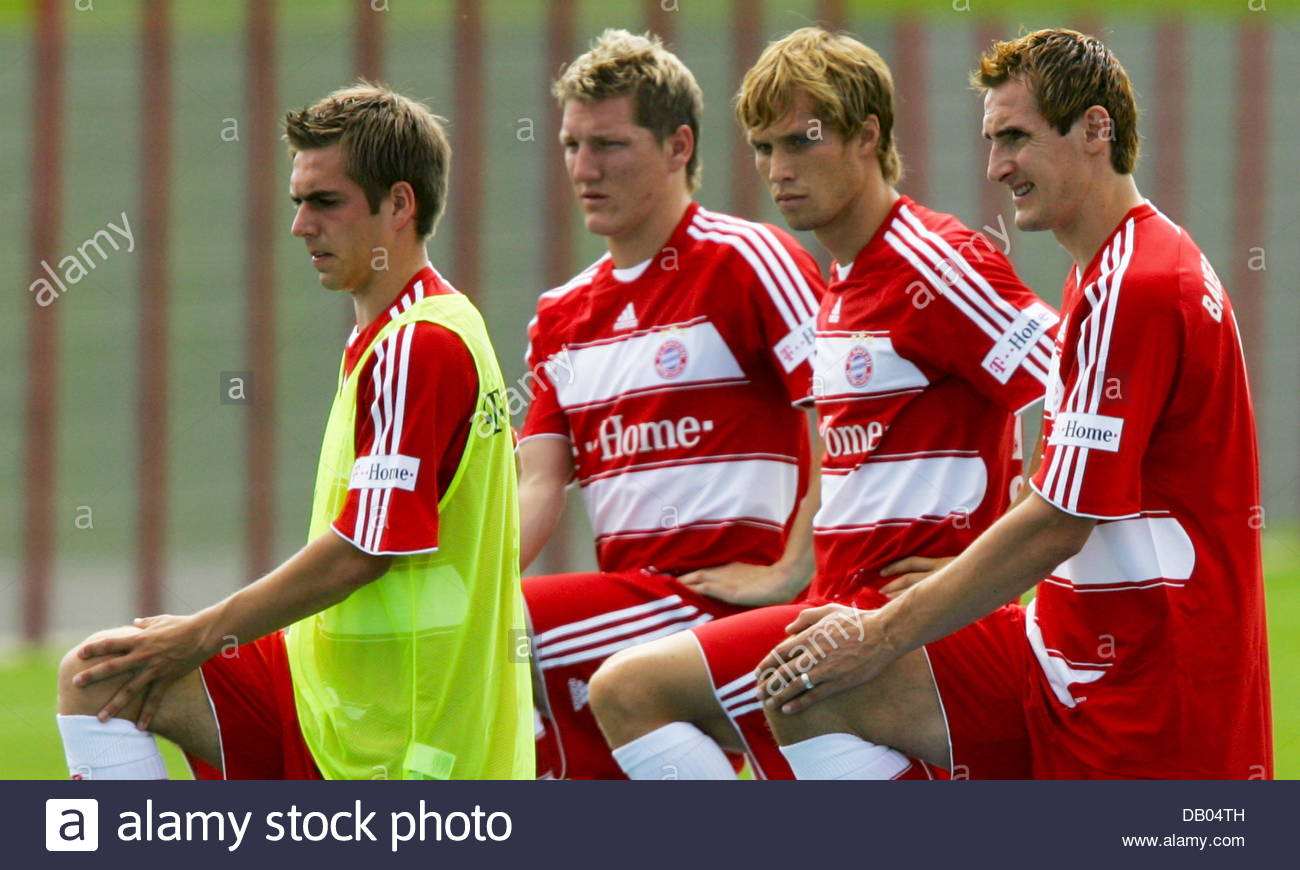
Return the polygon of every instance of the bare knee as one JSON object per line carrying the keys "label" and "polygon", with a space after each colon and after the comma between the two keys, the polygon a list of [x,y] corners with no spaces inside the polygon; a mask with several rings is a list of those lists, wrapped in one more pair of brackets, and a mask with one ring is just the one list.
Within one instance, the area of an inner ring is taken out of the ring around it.
{"label": "bare knee", "polygon": [[647,667],[647,657],[634,648],[620,651],[604,661],[589,682],[589,704],[608,737],[611,729],[622,730],[628,723],[643,717],[657,705],[654,681],[649,679],[651,668]]}
{"label": "bare knee", "polygon": [[686,631],[621,651],[605,661],[590,683],[590,704],[611,747],[617,747],[672,722],[693,723],[725,748],[732,749],[739,744],[733,727],[714,695],[708,669],[692,636]]}
{"label": "bare knee", "polygon": [[777,708],[765,708],[768,723],[780,744],[787,745],[828,733],[849,733],[868,741],[889,746],[941,766],[947,766],[948,733],[924,652],[917,651],[899,659],[872,681],[824,700],[796,714],[785,714]]}
{"label": "bare knee", "polygon": [[[96,715],[128,677],[124,675],[87,686],[78,686],[72,681],[76,675],[109,657],[83,658],[79,655],[82,647],[91,642],[139,630],[129,625],[94,633],[70,649],[61,660],[58,671],[58,713],[65,715]],[[138,712],[138,705],[132,705],[117,715],[121,718],[133,719]]]}

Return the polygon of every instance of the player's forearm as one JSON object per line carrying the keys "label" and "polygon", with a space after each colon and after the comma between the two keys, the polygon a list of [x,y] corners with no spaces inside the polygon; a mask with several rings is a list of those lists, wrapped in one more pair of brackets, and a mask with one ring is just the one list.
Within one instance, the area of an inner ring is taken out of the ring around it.
{"label": "player's forearm", "polygon": [[390,562],[390,558],[366,554],[330,531],[312,541],[270,573],[195,615],[204,628],[204,644],[211,655],[232,644],[247,643],[342,601],[358,588],[384,574]]}
{"label": "player's forearm", "polygon": [[779,564],[794,585],[790,594],[796,594],[808,584],[814,571],[815,563],[812,539],[812,520],[820,505],[820,472],[819,461],[815,461],[811,473],[809,486],[794,520]]}
{"label": "player's forearm", "polygon": [[558,524],[565,507],[564,485],[545,481],[530,481],[526,479],[520,483],[519,498],[521,542],[520,551],[521,570],[526,570],[541,552]]}
{"label": "player's forearm", "polygon": [[891,647],[901,655],[954,632],[1020,596],[1081,548],[1096,521],[1064,514],[1033,493],[994,524],[955,560],[934,574],[927,582],[915,585],[879,612]]}

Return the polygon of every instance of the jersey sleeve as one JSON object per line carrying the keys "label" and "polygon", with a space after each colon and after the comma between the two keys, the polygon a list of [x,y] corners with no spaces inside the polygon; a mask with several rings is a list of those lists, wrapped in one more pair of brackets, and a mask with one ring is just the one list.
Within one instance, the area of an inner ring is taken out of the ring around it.
{"label": "jersey sleeve", "polygon": [[355,437],[356,456],[344,509],[332,525],[335,532],[365,552],[378,555],[402,555],[433,551],[438,548],[440,480],[448,480],[458,465],[475,407],[478,389],[476,368],[468,348],[454,332],[430,322],[416,322],[396,330],[375,348],[358,383]]}
{"label": "jersey sleeve", "polygon": [[1070,318],[1082,318],[1077,328],[1070,328],[1070,344],[1062,346],[1059,368],[1061,383],[1059,407],[1047,409],[1043,460],[1031,483],[1042,497],[1068,513],[1105,519],[1133,516],[1142,510],[1142,463],[1161,411],[1166,407],[1184,344],[1181,315],[1176,296],[1150,284],[1126,286],[1123,280],[1087,288],[1094,304],[1077,308]]}
{"label": "jersey sleeve", "polygon": [[525,355],[525,362],[528,368],[525,378],[533,394],[528,406],[521,432],[518,439],[519,443],[537,437],[571,437],[568,420],[560,404],[548,363],[551,358],[542,324],[542,312],[529,325],[529,342]]}
{"label": "jersey sleeve", "polygon": [[763,343],[792,403],[804,401],[810,395],[813,375],[812,364],[818,307],[826,289],[818,265],[811,255],[790,237],[764,224],[754,224],[759,242],[753,247],[757,254],[740,269],[751,280],[752,290],[751,298],[756,311]]}
{"label": "jersey sleeve", "polygon": [[926,335],[931,336],[927,355],[938,368],[966,381],[998,406],[1017,414],[1043,397],[1047,386],[1059,315],[1021,282],[1007,258],[980,233],[970,233],[969,237],[953,240],[934,234],[927,240],[941,255],[938,262],[924,263],[928,267],[919,270],[929,292],[920,289],[910,294],[919,316],[924,316],[926,307],[932,308]]}

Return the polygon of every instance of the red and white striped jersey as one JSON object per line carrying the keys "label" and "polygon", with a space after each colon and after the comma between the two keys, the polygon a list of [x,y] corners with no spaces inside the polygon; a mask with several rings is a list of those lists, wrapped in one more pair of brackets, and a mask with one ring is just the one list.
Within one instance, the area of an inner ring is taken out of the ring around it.
{"label": "red and white striped jersey", "polygon": [[1136,761],[1149,777],[1258,778],[1272,775],[1272,743],[1260,542],[1262,522],[1254,420],[1239,335],[1232,307],[1211,265],[1188,234],[1147,203],[1130,210],[1085,270],[1072,269],[1064,287],[1063,314],[1045,409],[1046,452],[1031,485],[1061,511],[1100,519],[1084,547],[1041,584],[1025,626],[1063,743],[1097,769],[1131,771]]}
{"label": "red and white striped jersey", "polygon": [[1005,510],[1020,479],[1017,414],[1045,394],[1056,314],[1019,280],[1008,260],[986,237],[967,228],[952,216],[931,211],[902,196],[847,270],[838,264],[819,311],[812,399],[817,407],[823,445],[821,507],[813,521],[817,568],[810,595],[814,598],[846,597],[865,587],[876,588],[890,581],[878,572],[889,563],[906,556],[954,557]]}
{"label": "red and white striped jersey", "polygon": [[577,474],[595,533],[598,562],[602,571],[652,569],[673,574],[733,561],[770,565],[782,555],[787,529],[806,489],[809,455],[805,415],[791,404],[808,393],[814,319],[823,285],[815,261],[789,235],[774,227],[712,212],[692,203],[661,252],[641,265],[620,271],[606,256],[563,286],[543,294],[529,330],[528,366],[538,377],[521,438],[562,437],[572,442]]}
{"label": "red and white striped jersey", "polygon": [[[472,356],[460,337],[445,327],[423,320],[396,331],[375,348],[359,375],[354,442],[357,459],[401,457],[405,467],[418,470],[411,488],[350,489],[342,512],[332,525],[335,532],[363,551],[373,554],[405,555],[438,549],[438,504],[456,472],[469,433],[478,393],[478,378]],[[409,281],[392,305],[362,330],[354,329],[345,349],[344,370],[350,374],[373,337],[396,315],[424,296],[458,292],[428,265]]]}

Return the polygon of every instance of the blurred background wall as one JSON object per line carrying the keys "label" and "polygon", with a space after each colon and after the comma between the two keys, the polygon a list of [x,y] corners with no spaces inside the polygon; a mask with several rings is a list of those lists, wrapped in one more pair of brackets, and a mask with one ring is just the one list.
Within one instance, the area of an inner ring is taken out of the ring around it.
{"label": "blurred background wall", "polygon": [[[703,205],[779,223],[730,115],[730,97],[765,42],[815,20],[848,30],[881,51],[894,70],[901,98],[898,138],[909,171],[900,188],[926,204],[1009,235],[1010,255],[1026,282],[1057,303],[1068,259],[1049,234],[1021,234],[1011,225],[1006,194],[985,180],[979,104],[965,80],[981,46],[1024,29],[1067,25],[1102,36],[1131,73],[1142,112],[1141,190],[1199,241],[1233,296],[1245,338],[1263,450],[1265,529],[1291,529],[1298,514],[1296,347],[1300,132],[1294,89],[1300,78],[1300,15],[1277,0],[1049,4],[960,0],[912,3],[794,0],[512,0],[415,2],[411,0],[0,0],[0,265],[6,278],[0,308],[0,645],[58,640],[147,612],[195,610],[273,566],[303,543],[319,440],[351,314],[351,303],[320,288],[300,241],[291,238],[287,159],[277,136],[280,115],[364,74],[421,99],[449,118],[455,149],[450,207],[429,249],[435,266],[483,308],[509,380],[523,373],[524,332],[538,295],[599,256],[603,244],[583,231],[564,181],[549,81],[603,27],[654,28],[694,71],[705,92]],[[592,567],[590,532],[575,492],[564,527],[534,572]],[[86,273],[45,307],[29,288],[71,255]],[[1291,534],[1281,540],[1281,557],[1300,562]]]}

